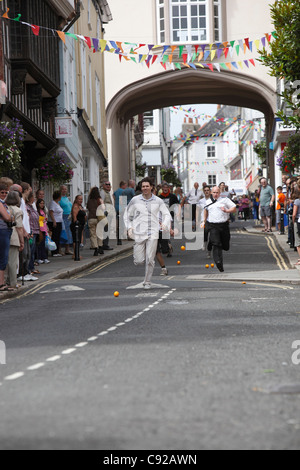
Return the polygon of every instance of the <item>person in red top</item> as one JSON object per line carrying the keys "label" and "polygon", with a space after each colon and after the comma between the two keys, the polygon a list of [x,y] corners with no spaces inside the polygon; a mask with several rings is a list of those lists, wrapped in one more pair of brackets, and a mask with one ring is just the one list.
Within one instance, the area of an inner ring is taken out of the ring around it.
{"label": "person in red top", "polygon": [[276,213],[276,220],[279,232],[281,232],[281,211],[284,206],[286,198],[287,197],[283,194],[283,190],[282,186],[279,186],[277,189],[278,196],[277,200]]}

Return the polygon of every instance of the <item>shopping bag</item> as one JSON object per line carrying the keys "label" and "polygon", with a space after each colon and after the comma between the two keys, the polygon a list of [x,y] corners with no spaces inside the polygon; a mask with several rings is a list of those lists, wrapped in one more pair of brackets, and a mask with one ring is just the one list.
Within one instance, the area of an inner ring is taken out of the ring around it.
{"label": "shopping bag", "polygon": [[48,236],[46,236],[46,240],[45,243],[46,249],[52,252],[52,251],[56,251],[57,249],[56,243],[52,241],[50,237]]}

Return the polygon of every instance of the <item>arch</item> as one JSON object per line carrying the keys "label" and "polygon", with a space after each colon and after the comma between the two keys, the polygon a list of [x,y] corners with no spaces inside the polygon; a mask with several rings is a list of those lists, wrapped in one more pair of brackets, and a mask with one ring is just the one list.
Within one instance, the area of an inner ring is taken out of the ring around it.
{"label": "arch", "polygon": [[165,72],[134,82],[120,90],[112,99],[107,107],[107,120],[108,128],[111,129],[115,118],[121,123],[126,124],[130,118],[138,114],[155,109],[178,105],[209,103],[216,104],[224,104],[255,109],[260,111],[266,115],[267,119],[272,119],[276,110],[276,91],[260,80],[241,73],[229,72],[212,72],[208,70],[195,69],[185,69],[187,70]]}

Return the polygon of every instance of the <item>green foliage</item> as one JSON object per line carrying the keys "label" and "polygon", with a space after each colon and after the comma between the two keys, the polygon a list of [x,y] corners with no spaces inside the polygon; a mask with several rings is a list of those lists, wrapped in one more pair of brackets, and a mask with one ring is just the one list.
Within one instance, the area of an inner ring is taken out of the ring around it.
{"label": "green foliage", "polygon": [[66,155],[63,153],[59,154],[52,154],[45,157],[41,159],[37,162],[36,169],[37,169],[36,174],[37,178],[41,184],[50,183],[58,186],[62,184],[66,184],[70,182],[74,175],[72,168],[66,161]]}
{"label": "green foliage", "polygon": [[254,147],[254,151],[258,156],[261,162],[262,163],[264,163],[266,161],[267,155],[267,148],[266,141],[263,141],[255,146]]}
{"label": "green foliage", "polygon": [[178,175],[173,165],[168,165],[170,166],[164,166],[161,171],[162,180],[168,183],[169,184],[171,184],[176,187],[182,187],[182,184],[178,177]]}
{"label": "green foliage", "polygon": [[17,119],[14,119],[10,122],[0,122],[0,177],[10,177],[17,178],[19,177],[21,162],[21,149],[23,146],[25,135],[23,128],[20,123]]}
{"label": "green foliage", "polygon": [[147,165],[148,164],[144,163],[140,165],[138,164],[136,164],[136,176],[138,177],[142,177],[142,179],[145,175],[147,167]]}
{"label": "green foliage", "polygon": [[276,31],[275,40],[270,43],[271,52],[270,53],[264,48],[261,52],[261,62],[265,65],[270,68],[270,75],[279,79],[283,79],[292,84],[291,88],[286,90],[282,96],[286,103],[287,108],[292,110],[292,116],[288,116],[284,111],[280,111],[278,115],[286,125],[292,125],[296,127],[297,131],[300,131],[299,101],[300,95],[300,67],[300,4],[299,0],[276,0],[271,7],[271,15]]}

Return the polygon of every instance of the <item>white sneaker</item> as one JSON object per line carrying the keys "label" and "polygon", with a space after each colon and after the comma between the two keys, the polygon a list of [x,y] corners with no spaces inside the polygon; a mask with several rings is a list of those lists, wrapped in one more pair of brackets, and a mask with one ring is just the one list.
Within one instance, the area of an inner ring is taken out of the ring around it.
{"label": "white sneaker", "polygon": [[45,261],[44,259],[44,264],[50,264],[50,262],[47,258]]}
{"label": "white sneaker", "polygon": [[151,288],[151,283],[145,283],[144,286],[144,290],[150,290]]}
{"label": "white sneaker", "polygon": [[37,261],[39,265],[45,264],[44,263],[44,261],[43,260],[39,260]]}
{"label": "white sneaker", "polygon": [[54,254],[53,257],[59,258],[57,257],[61,257],[64,255],[58,254]]}
{"label": "white sneaker", "polygon": [[163,276],[167,276],[168,274],[168,269],[166,268],[162,268],[161,273],[160,275]]}
{"label": "white sneaker", "polygon": [[29,274],[24,277],[24,281],[29,282],[34,281],[38,281],[39,279]]}

